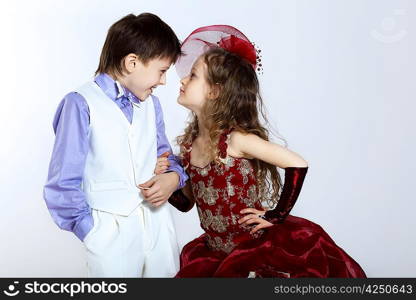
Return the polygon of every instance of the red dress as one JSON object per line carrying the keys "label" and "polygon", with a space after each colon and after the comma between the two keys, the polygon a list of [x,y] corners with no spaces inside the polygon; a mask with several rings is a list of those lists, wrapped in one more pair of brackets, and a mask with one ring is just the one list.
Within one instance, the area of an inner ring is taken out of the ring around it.
{"label": "red dress", "polygon": [[367,277],[361,267],[344,250],[337,246],[327,233],[318,225],[306,219],[290,215],[285,219],[284,223],[274,225],[250,235],[251,225],[244,225],[237,222],[243,215],[238,212],[245,208],[254,208],[264,210],[257,198],[257,183],[252,164],[249,159],[226,156],[228,132],[224,132],[219,141],[219,150],[222,157],[226,157],[223,164],[217,164],[213,162],[202,168],[194,166],[190,164],[191,145],[188,146],[182,162],[189,175],[196,205],[204,234],[184,246],[180,259],[180,270],[175,277],[249,277],[310,277]]}

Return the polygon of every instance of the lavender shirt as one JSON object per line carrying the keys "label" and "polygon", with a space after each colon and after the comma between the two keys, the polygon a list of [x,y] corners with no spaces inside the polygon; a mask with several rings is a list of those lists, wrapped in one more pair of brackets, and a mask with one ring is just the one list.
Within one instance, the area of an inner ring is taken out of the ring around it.
{"label": "lavender shirt", "polygon": [[[94,225],[90,208],[81,187],[86,160],[89,149],[89,108],[84,97],[74,91],[65,96],[59,105],[53,121],[53,126],[56,137],[49,168],[47,183],[44,188],[44,198],[51,215],[56,224],[62,229],[71,231],[82,241]],[[99,74],[94,80],[108,97],[118,105],[130,123],[132,123],[133,109],[130,101],[137,102],[141,101],[133,93],[119,84],[106,74]],[[169,171],[175,171],[180,177],[178,189],[183,187],[188,177],[178,162],[177,158],[172,154],[172,150],[165,133],[165,127],[163,119],[163,113],[158,98],[153,96],[156,117],[157,135],[157,156],[167,151],[171,153],[168,159],[170,163]]]}

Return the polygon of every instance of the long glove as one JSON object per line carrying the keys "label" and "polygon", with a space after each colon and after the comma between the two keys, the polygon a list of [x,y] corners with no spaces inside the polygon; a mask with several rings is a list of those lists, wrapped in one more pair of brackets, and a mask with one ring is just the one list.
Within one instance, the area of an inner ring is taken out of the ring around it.
{"label": "long glove", "polygon": [[185,195],[182,191],[182,189],[179,189],[172,194],[169,199],[168,202],[180,211],[185,212],[191,210],[194,205],[194,201],[189,199]]}
{"label": "long glove", "polygon": [[271,223],[275,224],[279,223],[283,223],[285,219],[289,214],[295,203],[298,197],[302,187],[308,168],[309,167],[288,167],[284,169],[285,171],[285,179],[283,188],[281,193],[280,198],[275,208],[266,212],[263,217],[263,218]]}

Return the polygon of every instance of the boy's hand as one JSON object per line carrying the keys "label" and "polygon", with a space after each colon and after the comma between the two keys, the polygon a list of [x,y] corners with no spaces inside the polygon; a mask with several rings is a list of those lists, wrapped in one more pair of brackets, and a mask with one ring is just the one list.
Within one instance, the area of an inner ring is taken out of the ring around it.
{"label": "boy's hand", "polygon": [[155,176],[146,182],[137,186],[141,189],[145,200],[152,204],[154,207],[158,207],[165,203],[177,188],[179,181],[179,175],[175,172],[170,172],[168,173],[160,174]]}
{"label": "boy's hand", "polygon": [[168,160],[168,156],[171,154],[168,152],[164,152],[162,155],[157,158],[156,166],[154,170],[154,174],[159,175],[159,174],[163,174],[167,170],[170,165],[170,163]]}

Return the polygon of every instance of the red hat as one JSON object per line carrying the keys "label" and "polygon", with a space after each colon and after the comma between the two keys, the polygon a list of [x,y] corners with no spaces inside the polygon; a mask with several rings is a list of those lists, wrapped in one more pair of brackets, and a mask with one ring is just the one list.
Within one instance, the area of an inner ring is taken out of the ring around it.
{"label": "red hat", "polygon": [[244,34],[234,27],[226,25],[212,25],[199,28],[195,30],[186,38],[181,47],[183,54],[178,60],[175,65],[178,74],[181,79],[189,74],[194,63],[198,57],[209,50],[214,47],[219,47],[232,53],[234,53],[247,60],[252,65],[254,69],[261,70],[261,60],[258,54],[262,51],[260,50],[256,50],[254,46]]}

